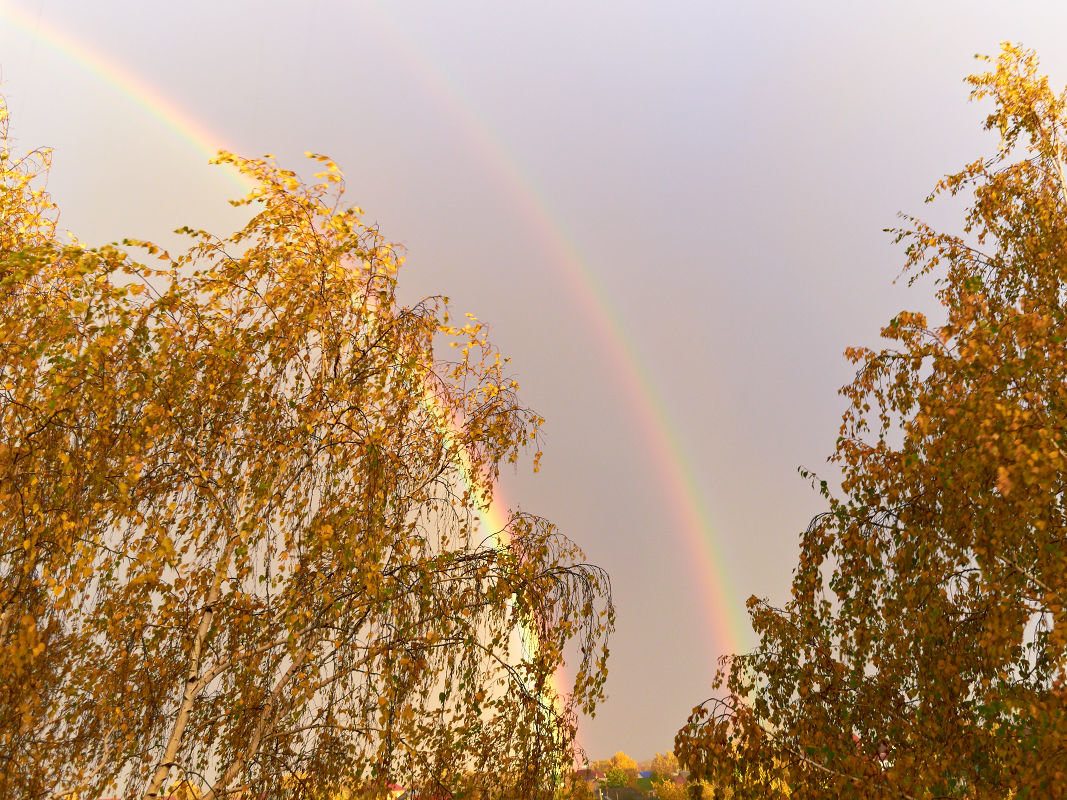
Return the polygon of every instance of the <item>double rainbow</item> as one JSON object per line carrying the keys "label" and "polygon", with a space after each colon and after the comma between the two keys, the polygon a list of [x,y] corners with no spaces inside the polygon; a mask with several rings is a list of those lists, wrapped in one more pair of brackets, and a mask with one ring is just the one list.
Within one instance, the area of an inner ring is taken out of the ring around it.
{"label": "double rainbow", "polygon": [[[418,78],[450,111],[455,122],[501,178],[513,202],[553,254],[559,277],[583,311],[627,398],[651,458],[650,474],[656,477],[682,543],[700,572],[701,604],[719,652],[738,652],[746,641],[748,625],[741,606],[730,602],[732,594],[706,508],[679,438],[654,383],[637,356],[632,340],[600,285],[560,223],[531,181],[476,109],[381,9],[373,10],[381,35],[387,36],[393,49]],[[158,89],[137,77],[129,68],[84,41],[39,18],[33,18],[9,0],[0,9],[0,18],[70,62],[74,67],[94,75],[148,115],[179,142],[211,158],[226,140]],[[499,502],[484,511],[482,521],[488,531],[502,531],[508,519]],[[228,171],[228,175],[244,193],[250,185],[244,177]]]}

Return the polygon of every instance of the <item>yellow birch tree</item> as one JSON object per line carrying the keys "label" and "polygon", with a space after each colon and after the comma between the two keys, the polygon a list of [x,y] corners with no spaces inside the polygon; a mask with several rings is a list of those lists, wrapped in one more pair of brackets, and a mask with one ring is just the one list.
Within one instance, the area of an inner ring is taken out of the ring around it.
{"label": "yellow birch tree", "polygon": [[[541,418],[519,404],[506,364],[475,320],[452,326],[441,298],[402,307],[395,297],[400,257],[355,208],[343,206],[341,173],[325,156],[313,185],[265,160],[219,157],[255,182],[244,203],[253,213],[246,227],[225,238],[189,228],[190,248],[175,258],[150,243],[134,242],[157,266],[141,265],[119,247],[90,248],[57,240],[54,208],[41,187],[47,153],[18,157],[8,148],[6,110],[2,109],[0,264],[0,795],[16,798],[159,797],[177,780],[210,797],[331,797],[343,790],[373,791],[392,782],[444,797],[472,772],[497,776],[486,797],[549,797],[571,759],[577,709],[592,710],[601,698],[613,615],[608,578],[548,522],[528,514],[512,514],[504,531],[485,531],[477,523],[499,469],[535,442]],[[572,641],[580,655],[569,691],[557,696],[550,682]],[[434,356],[446,340],[456,347],[450,361]]]}

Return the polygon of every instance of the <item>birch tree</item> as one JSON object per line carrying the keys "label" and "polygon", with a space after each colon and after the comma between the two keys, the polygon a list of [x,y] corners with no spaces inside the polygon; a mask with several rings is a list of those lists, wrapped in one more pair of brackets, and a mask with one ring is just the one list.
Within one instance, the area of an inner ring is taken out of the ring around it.
{"label": "birch tree", "polygon": [[[0,271],[0,788],[4,797],[160,797],[179,779],[209,797],[326,797],[345,789],[371,796],[391,781],[446,797],[471,772],[498,775],[491,797],[547,797],[571,757],[578,709],[592,711],[601,698],[613,615],[608,578],[547,520],[514,512],[499,532],[479,524],[499,470],[536,446],[540,417],[520,404],[506,364],[476,319],[451,324],[443,297],[404,306],[396,298],[399,252],[343,200],[343,177],[329,158],[312,156],[321,170],[311,185],[266,159],[220,154],[219,161],[251,178],[248,225],[227,237],[185,228],[189,249],[175,257],[146,241],[92,249],[57,237],[55,208],[41,188],[48,153],[17,157],[8,149],[4,110]],[[557,691],[552,682],[569,651],[571,684]]]}

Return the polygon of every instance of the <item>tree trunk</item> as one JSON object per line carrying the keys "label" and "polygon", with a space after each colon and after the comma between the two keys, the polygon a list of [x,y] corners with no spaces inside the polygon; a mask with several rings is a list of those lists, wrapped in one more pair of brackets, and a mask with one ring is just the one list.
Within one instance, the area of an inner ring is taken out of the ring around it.
{"label": "tree trunk", "polygon": [[204,644],[211,629],[215,608],[221,596],[221,585],[226,572],[226,567],[238,540],[235,535],[229,542],[216,567],[215,577],[202,611],[189,659],[189,666],[182,699],[164,754],[144,792],[144,800],[156,800],[172,768],[195,701],[203,687],[200,683],[200,670]]}

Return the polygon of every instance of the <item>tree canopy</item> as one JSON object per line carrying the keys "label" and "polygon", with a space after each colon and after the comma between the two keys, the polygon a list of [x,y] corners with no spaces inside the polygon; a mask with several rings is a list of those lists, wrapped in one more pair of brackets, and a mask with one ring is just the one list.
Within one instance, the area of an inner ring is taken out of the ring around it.
{"label": "tree canopy", "polygon": [[650,765],[650,769],[656,778],[668,778],[679,772],[679,763],[674,753],[668,751],[662,754],[657,752],[654,756]]}
{"label": "tree canopy", "polygon": [[969,77],[973,98],[993,100],[985,126],[1001,138],[996,153],[942,179],[929,199],[948,192],[969,202],[962,232],[948,235],[908,216],[895,237],[906,244],[906,270],[913,276],[934,275],[943,319],[935,324],[919,313],[901,312],[881,332],[888,343],[880,349],[849,349],[857,377],[841,390],[849,405],[832,459],[843,471],[840,493],[821,484],[828,506],[804,531],[789,602],[781,609],[752,597],[748,605],[760,645],[751,653],[726,658],[715,685],[726,694],[697,708],[675,742],[681,762],[741,797],[844,798],[1061,797],[1067,794],[1067,686],[1067,511],[1064,496],[1067,449],[1067,180],[1064,168],[1067,95],[1052,92],[1034,54],[1007,43],[986,72]]}
{"label": "tree canopy", "polygon": [[[546,519],[512,512],[504,531],[478,524],[501,466],[536,444],[541,418],[520,404],[506,365],[477,319],[451,324],[443,297],[401,306],[396,297],[399,251],[342,201],[344,182],[336,164],[313,155],[322,170],[310,186],[272,161],[221,154],[218,160],[251,179],[248,225],[227,237],[184,228],[190,247],[176,257],[145,241],[93,248],[57,235],[55,206],[42,188],[49,164],[46,150],[19,156],[9,148],[6,108],[0,103],[0,663],[0,795],[17,798],[159,796],[177,779],[210,796],[332,796],[343,788],[371,793],[393,782],[445,797],[471,775],[494,775],[482,797],[550,797],[556,777],[571,763],[577,710],[592,711],[601,699],[613,613],[608,578]],[[552,687],[569,642],[579,654],[565,692]],[[130,257],[137,248],[154,267]]]}
{"label": "tree canopy", "polygon": [[637,761],[623,751],[619,750],[611,758],[595,761],[590,765],[591,769],[608,774],[614,771],[619,775],[623,776],[621,779],[624,784],[628,778],[636,779],[639,768]]}

